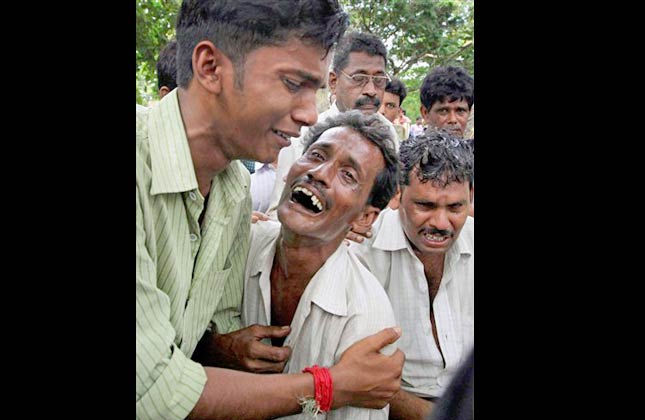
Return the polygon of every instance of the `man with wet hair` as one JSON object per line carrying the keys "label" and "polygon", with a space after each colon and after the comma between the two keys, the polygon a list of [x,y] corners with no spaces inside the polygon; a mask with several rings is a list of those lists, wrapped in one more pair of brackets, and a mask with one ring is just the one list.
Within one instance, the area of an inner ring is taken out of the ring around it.
{"label": "man with wet hair", "polygon": [[[390,79],[386,72],[387,58],[387,49],[381,40],[375,35],[367,33],[349,32],[342,37],[334,54],[332,67],[329,72],[329,85],[331,93],[336,99],[329,109],[319,115],[319,121],[323,121],[344,111],[357,109],[367,115],[377,113],[382,102],[386,84]],[[294,139],[291,146],[284,149],[280,152],[278,168],[270,206],[267,215],[275,220],[277,216],[276,212],[285,184],[284,179],[291,165],[303,154],[303,140],[307,130],[306,126],[302,131],[300,138]],[[396,134],[394,126],[381,115],[392,133]],[[397,136],[395,146],[397,150],[399,141]]]}
{"label": "man with wet hair", "polygon": [[[279,223],[274,221],[257,222],[251,228],[251,244],[245,278],[243,324],[292,325],[287,338],[273,338],[274,344],[292,346],[292,354],[284,372],[296,373],[311,365],[330,366],[339,361],[344,351],[355,342],[386,327],[395,326],[395,320],[390,303],[382,287],[374,277],[343,244],[346,234],[354,224],[370,225],[396,191],[398,168],[393,138],[387,126],[374,114],[366,116],[355,109],[332,117],[310,129],[305,140],[305,153],[291,166],[278,211]],[[388,419],[388,409],[377,410],[352,407],[345,407],[328,414],[327,419]],[[381,350],[389,355],[397,348],[393,345]],[[311,418],[303,414],[299,418]]]}
{"label": "man with wet hair", "polygon": [[426,124],[437,129],[444,129],[459,137],[464,137],[469,115],[474,102],[474,80],[462,67],[448,66],[441,66],[431,70],[425,77],[420,90],[420,111]]}
{"label": "man with wet hair", "polygon": [[429,413],[435,401],[441,397],[453,374],[467,356],[474,343],[474,219],[468,215],[473,195],[472,182],[474,174],[473,151],[467,142],[442,130],[427,129],[425,133],[402,143],[399,158],[401,166],[400,191],[373,225],[373,237],[360,244],[351,243],[350,248],[376,277],[386,290],[393,307],[396,319],[404,331],[398,345],[406,354],[402,380],[402,389],[390,403],[390,419],[421,419]]}
{"label": "man with wet hair", "polygon": [[[316,123],[316,91],[325,84],[332,48],[347,27],[348,16],[335,0],[184,0],[177,18],[177,88],[164,96],[154,108],[137,108],[136,140],[136,419],[182,419],[187,418],[256,419],[300,413],[299,397],[314,394],[314,379],[310,373],[263,375],[202,365],[191,358],[200,340],[243,359],[251,351],[254,357],[270,359],[269,370],[281,365],[290,355],[289,347],[256,346],[236,347],[240,340],[228,332],[240,330],[243,277],[249,245],[251,203],[248,172],[238,160],[243,158],[271,163],[302,127]],[[330,370],[334,382],[333,408],[352,406],[382,408],[399,389],[403,354],[399,351],[388,357],[378,351],[398,338],[400,331],[390,328],[354,344]],[[264,325],[263,332],[266,337],[283,337],[290,329]]]}

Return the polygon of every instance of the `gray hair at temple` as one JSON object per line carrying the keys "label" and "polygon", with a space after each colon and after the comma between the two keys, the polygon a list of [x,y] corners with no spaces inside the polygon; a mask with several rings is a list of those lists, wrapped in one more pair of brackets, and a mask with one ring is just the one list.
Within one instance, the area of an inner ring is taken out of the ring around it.
{"label": "gray hair at temple", "polygon": [[474,156],[473,149],[470,143],[452,135],[446,131],[429,128],[426,131],[416,137],[411,138],[401,143],[399,152],[400,156],[401,169],[400,186],[410,185],[410,172],[417,167],[417,177],[423,183],[429,181],[440,187],[444,187],[453,182],[461,183],[468,182],[471,189],[473,188],[474,172]]}
{"label": "gray hair at temple", "polygon": [[399,174],[398,161],[395,149],[395,141],[388,126],[380,117],[378,113],[367,115],[358,110],[349,110],[327,119],[311,127],[304,139],[304,154],[311,145],[318,140],[325,131],[335,127],[347,127],[352,129],[379,148],[384,158],[385,166],[375,179],[367,203],[381,210],[385,208],[395,193]]}
{"label": "gray hair at temple", "polygon": [[348,15],[336,0],[183,0],[177,19],[176,30],[178,44],[177,67],[177,84],[185,89],[193,77],[192,60],[193,50],[198,43],[204,40],[209,40],[231,60],[235,68],[235,83],[238,88],[242,87],[245,57],[251,52],[261,47],[283,45],[292,37],[298,38],[308,45],[319,45],[328,53],[344,33],[349,23]]}

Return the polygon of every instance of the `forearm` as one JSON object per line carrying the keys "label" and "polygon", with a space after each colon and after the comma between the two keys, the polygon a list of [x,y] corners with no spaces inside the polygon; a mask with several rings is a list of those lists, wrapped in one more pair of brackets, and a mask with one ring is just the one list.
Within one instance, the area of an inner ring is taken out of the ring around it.
{"label": "forearm", "polygon": [[314,383],[312,374],[276,374],[262,375],[217,368],[206,368],[207,382],[198,402],[189,415],[190,419],[260,419],[291,415],[303,411],[298,400],[302,397],[314,397]]}
{"label": "forearm", "polygon": [[423,420],[430,414],[434,405],[433,403],[401,389],[390,402],[390,420]]}

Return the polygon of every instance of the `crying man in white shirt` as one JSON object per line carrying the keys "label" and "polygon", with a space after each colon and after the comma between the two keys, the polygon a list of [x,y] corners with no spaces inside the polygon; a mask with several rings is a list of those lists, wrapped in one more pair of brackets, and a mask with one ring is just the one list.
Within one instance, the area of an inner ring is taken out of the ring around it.
{"label": "crying man in white shirt", "polygon": [[398,347],[406,354],[402,378],[402,389],[390,403],[390,418],[422,418],[430,413],[436,400],[441,397],[456,370],[467,356],[474,343],[474,219],[468,215],[473,199],[474,157],[471,145],[445,131],[429,130],[401,144],[400,151],[401,173],[398,192],[387,210],[382,211],[372,228],[372,237],[361,243],[352,243],[350,248],[377,278],[386,290],[394,310],[396,319],[403,331]]}

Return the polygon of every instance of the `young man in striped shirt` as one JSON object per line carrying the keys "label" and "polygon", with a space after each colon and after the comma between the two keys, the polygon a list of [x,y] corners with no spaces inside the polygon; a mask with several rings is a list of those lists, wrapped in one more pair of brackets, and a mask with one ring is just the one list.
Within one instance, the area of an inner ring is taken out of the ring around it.
{"label": "young man in striped shirt", "polygon": [[[224,333],[242,328],[239,317],[250,224],[251,205],[248,171],[236,160],[245,158],[263,162],[271,162],[302,126],[316,123],[315,91],[324,86],[328,69],[330,49],[347,27],[347,16],[335,0],[305,0],[297,2],[284,0],[183,0],[177,21],[177,88],[166,95],[153,109],[137,109],[136,132],[136,419],[180,419],[187,418],[258,419],[298,413],[301,409],[297,397],[314,393],[314,382],[310,374],[262,375],[204,366],[190,359],[197,345],[209,326],[224,348],[231,342]],[[331,370],[335,386],[333,407],[354,406],[383,407],[400,386],[401,352],[386,357],[377,350],[398,338],[398,332],[390,328],[351,347]],[[277,349],[255,348],[263,358],[274,357]],[[270,336],[280,335],[278,327],[266,327]],[[282,362],[288,351],[277,352],[277,363]]]}
{"label": "young man in striped shirt", "polygon": [[[291,325],[289,336],[272,338],[274,345],[291,346],[292,354],[285,368],[286,373],[296,373],[311,365],[330,366],[338,362],[343,352],[355,342],[384,328],[396,325],[393,312],[384,290],[375,278],[343,244],[347,233],[354,224],[370,225],[395,193],[398,170],[394,144],[396,140],[386,124],[375,114],[365,116],[357,109],[331,117],[311,128],[305,138],[304,153],[291,167],[287,175],[285,188],[277,210],[280,223],[273,221],[260,221],[252,225],[250,250],[246,269],[242,320],[245,325]],[[330,412],[323,418],[339,420],[379,419],[388,420],[388,407],[378,410],[365,408],[346,407]],[[393,344],[381,351],[387,354],[394,352],[397,348]],[[305,419],[307,414],[288,417]]]}

